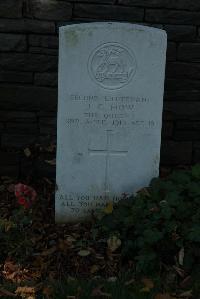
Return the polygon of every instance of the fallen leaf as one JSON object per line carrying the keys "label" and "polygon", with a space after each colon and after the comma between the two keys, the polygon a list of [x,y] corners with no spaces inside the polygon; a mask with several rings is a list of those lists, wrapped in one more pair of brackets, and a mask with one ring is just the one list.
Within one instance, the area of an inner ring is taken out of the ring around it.
{"label": "fallen leaf", "polygon": [[15,185],[13,184],[9,184],[9,186],[7,188],[8,192],[13,193],[15,189]]}
{"label": "fallen leaf", "polygon": [[132,279],[128,280],[130,281],[125,282],[125,286],[128,286],[134,283],[135,283],[135,279],[134,278]]}
{"label": "fallen leaf", "polygon": [[44,250],[41,254],[41,256],[46,256],[51,255],[58,249],[56,248],[58,247],[54,246],[46,250]]}
{"label": "fallen leaf", "polygon": [[109,202],[106,206],[103,211],[104,211],[105,214],[111,214],[113,211],[113,203],[111,202]]}
{"label": "fallen leaf", "polygon": [[53,288],[50,286],[46,286],[48,287],[44,287],[42,291],[44,295],[48,298],[50,298],[50,297],[53,293]]}
{"label": "fallen leaf", "polygon": [[151,279],[147,278],[143,278],[142,281],[142,282],[144,285],[144,287],[139,291],[144,292],[150,292],[152,288],[153,290],[154,286],[154,283]]}
{"label": "fallen leaf", "polygon": [[16,297],[17,295],[3,288],[0,288],[0,297],[8,296],[11,297]]}
{"label": "fallen leaf", "polygon": [[181,248],[178,254],[178,260],[180,265],[183,266],[184,254],[184,248],[185,247]]}
{"label": "fallen leaf", "polygon": [[151,279],[147,278],[143,278],[142,281],[142,283],[146,286],[144,287],[148,287],[150,289],[154,288],[154,283]]}
{"label": "fallen leaf", "polygon": [[121,245],[121,241],[118,237],[114,236],[110,237],[107,241],[107,244],[110,251],[113,252],[117,250]]}
{"label": "fallen leaf", "polygon": [[25,286],[26,287],[18,287],[15,292],[18,295],[22,297],[22,298],[27,297],[27,299],[36,299],[35,295],[36,291],[37,290],[33,287],[29,287]]}
{"label": "fallen leaf", "polygon": [[176,299],[173,297],[171,297],[169,293],[162,294],[161,293],[157,294],[154,298],[155,299]]}
{"label": "fallen leaf", "polygon": [[179,297],[183,298],[188,297],[192,297],[192,290],[191,290],[184,292],[179,295]]}
{"label": "fallen leaf", "polygon": [[91,294],[92,297],[99,297],[97,296],[102,297],[111,297],[111,294],[107,293],[102,291],[103,286],[100,286],[94,289],[93,290]]}
{"label": "fallen leaf", "polygon": [[92,274],[96,273],[99,269],[99,266],[97,265],[93,265],[90,269],[90,273]]}
{"label": "fallen leaf", "polygon": [[117,277],[110,277],[106,280],[109,282],[116,282],[117,281]]}
{"label": "fallen leaf", "polygon": [[180,277],[184,278],[185,276],[185,271],[182,269],[178,267],[174,266],[173,267],[175,270],[180,276]]}
{"label": "fallen leaf", "polygon": [[80,250],[78,253],[78,255],[82,257],[86,257],[86,256],[90,255],[91,252],[88,250]]}
{"label": "fallen leaf", "polygon": [[31,152],[29,148],[25,148],[24,151],[24,153],[26,157],[30,157],[31,156]]}
{"label": "fallen leaf", "polygon": [[180,283],[180,287],[183,288],[187,287],[190,283],[191,285],[192,278],[191,280],[191,276],[187,276],[187,277],[183,279],[184,280]]}

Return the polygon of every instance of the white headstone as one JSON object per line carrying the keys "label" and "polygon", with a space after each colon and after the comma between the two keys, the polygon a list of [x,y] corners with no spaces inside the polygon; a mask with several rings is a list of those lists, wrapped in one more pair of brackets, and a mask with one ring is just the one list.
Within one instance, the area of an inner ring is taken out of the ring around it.
{"label": "white headstone", "polygon": [[118,201],[123,193],[131,194],[141,188],[148,185],[152,178],[158,176],[160,153],[161,132],[164,80],[166,52],[166,34],[163,30],[127,23],[104,22],[69,25],[60,28],[59,65],[59,83],[57,157],[56,222],[64,222],[81,220],[90,215],[92,211],[104,207],[108,201]]}

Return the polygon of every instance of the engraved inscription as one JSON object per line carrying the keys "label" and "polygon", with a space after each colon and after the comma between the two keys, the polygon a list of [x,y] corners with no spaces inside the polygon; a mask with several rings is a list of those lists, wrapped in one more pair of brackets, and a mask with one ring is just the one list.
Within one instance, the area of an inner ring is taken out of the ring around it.
{"label": "engraved inscription", "polygon": [[127,48],[123,45],[116,43],[107,43],[102,45],[101,45],[93,51],[89,58],[88,67],[89,73],[92,79],[102,87],[106,89],[116,89],[120,88],[129,83],[135,74],[137,69],[135,55]]}
{"label": "engraved inscription", "polygon": [[150,118],[144,118],[137,116],[143,112],[141,111],[147,110],[151,103],[151,99],[145,97],[139,96],[113,96],[103,95],[99,96],[93,95],[73,94],[69,96],[69,100],[73,105],[74,107],[78,107],[73,111],[79,111],[78,106],[82,105],[82,112],[78,114],[77,112],[73,113],[73,118],[71,115],[67,115],[65,123],[67,127],[75,128],[82,127],[87,129],[91,127],[100,128],[105,131],[107,130],[120,129],[130,129],[143,131],[148,130],[152,130],[158,128],[160,125],[158,121]]}

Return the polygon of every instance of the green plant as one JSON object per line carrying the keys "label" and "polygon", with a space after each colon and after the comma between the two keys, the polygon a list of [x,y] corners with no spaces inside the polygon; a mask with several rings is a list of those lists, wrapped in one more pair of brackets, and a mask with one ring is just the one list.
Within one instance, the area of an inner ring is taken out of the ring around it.
{"label": "green plant", "polygon": [[118,233],[122,242],[121,252],[124,259],[132,259],[135,263],[136,272],[141,273],[150,273],[153,271],[159,271],[163,265],[179,267],[187,273],[193,273],[199,269],[200,259],[200,254],[199,250],[200,242],[200,165],[196,165],[189,170],[176,171],[164,179],[157,178],[152,180],[149,187],[143,189],[134,196],[121,200],[114,208],[112,213],[108,215],[104,215],[102,219],[98,221],[97,226],[100,230],[107,238],[114,233]]}
{"label": "green plant", "polygon": [[28,227],[32,224],[31,217],[31,210],[26,211],[22,206],[17,209],[13,210],[12,214],[8,219],[0,218],[0,241],[1,239],[0,248],[0,260],[4,260],[7,256],[8,257],[14,256],[18,261],[24,260],[30,253],[32,249],[32,243],[29,237],[28,232]]}

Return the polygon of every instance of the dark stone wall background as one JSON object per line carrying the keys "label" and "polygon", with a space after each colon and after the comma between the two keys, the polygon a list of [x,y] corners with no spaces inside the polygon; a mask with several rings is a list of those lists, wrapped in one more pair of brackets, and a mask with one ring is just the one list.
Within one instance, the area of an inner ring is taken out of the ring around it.
{"label": "dark stone wall background", "polygon": [[[70,24],[74,22],[82,22],[108,20],[125,21],[142,24],[146,24],[165,29],[168,34],[168,45],[162,137],[161,164],[166,166],[187,165],[200,161],[200,1],[193,0],[70,0],[0,0],[0,151],[0,175],[11,175],[20,176],[34,174],[41,176],[55,175],[55,167],[53,162],[54,154],[54,149],[50,144],[56,140],[57,78],[58,46],[58,27],[65,24]],[[25,148],[30,148],[31,154],[27,151],[23,153]]]}

